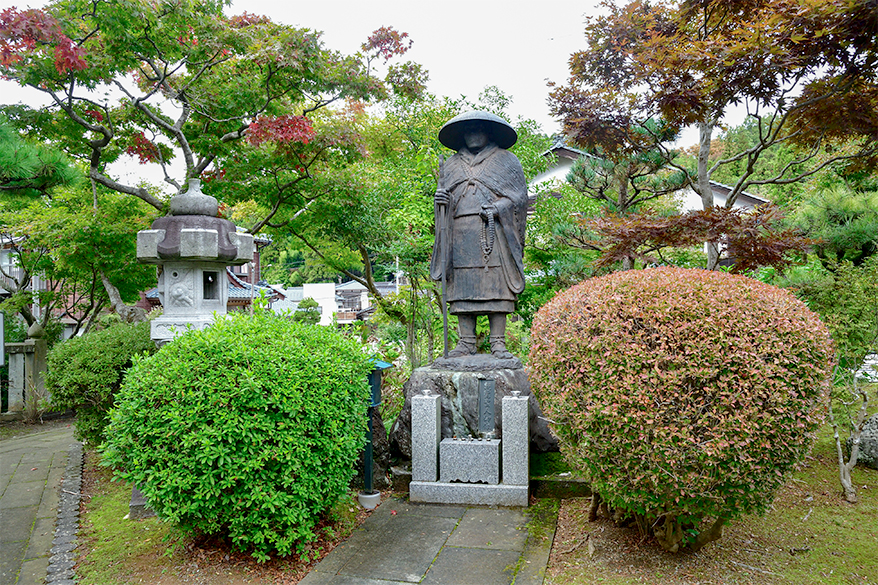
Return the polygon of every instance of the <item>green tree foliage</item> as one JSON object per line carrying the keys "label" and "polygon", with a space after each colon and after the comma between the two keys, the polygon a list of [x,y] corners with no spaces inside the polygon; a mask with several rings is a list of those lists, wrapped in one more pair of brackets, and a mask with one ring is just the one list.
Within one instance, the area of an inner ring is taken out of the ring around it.
{"label": "green tree foliage", "polygon": [[81,173],[74,168],[67,157],[59,150],[25,140],[9,125],[6,117],[0,114],[0,192],[6,200],[13,197],[26,197],[31,198],[48,194],[55,186],[71,186],[81,179]]}
{"label": "green tree foliage", "polygon": [[321,318],[321,314],[319,310],[319,304],[313,298],[307,297],[301,301],[292,317],[294,321],[309,325],[317,325]]}
{"label": "green tree foliage", "polygon": [[[293,237],[281,234],[273,239],[272,244],[264,248],[261,253],[262,271],[262,278],[271,284],[280,284],[286,287],[294,287],[301,286],[306,283],[337,282],[342,274],[323,263],[317,255],[303,245]],[[358,258],[348,250],[340,249],[337,254],[343,254],[351,259],[348,264],[350,270],[357,271],[359,266]]]}
{"label": "green tree foliage", "polygon": [[204,331],[193,331],[175,339],[150,358],[137,360],[125,378],[107,433],[104,462],[117,468],[121,478],[137,485],[158,515],[190,531],[229,538],[235,548],[248,551],[263,561],[272,553],[286,555],[301,550],[316,538],[314,530],[321,517],[346,491],[364,441],[370,395],[367,378],[371,365],[360,345],[329,328],[307,326],[264,312],[229,315]]}
{"label": "green tree foliage", "polygon": [[144,322],[136,324],[119,323],[101,331],[93,331],[80,337],[75,337],[56,344],[48,354],[48,371],[46,375],[46,387],[51,395],[53,409],[75,409],[77,414],[75,425],[77,437],[93,446],[101,445],[105,438],[104,432],[109,420],[109,413],[115,405],[115,397],[121,385],[124,373],[131,366],[134,356],[154,353],[157,349],[150,337],[150,323]]}
{"label": "green tree foliage", "polygon": [[787,475],[808,453],[824,415],[833,368],[834,349],[829,333],[818,317],[786,291],[743,277],[702,270],[663,268],[620,272],[587,281],[560,294],[537,314],[532,330],[529,368],[532,387],[570,464],[586,472],[592,489],[620,514],[635,517],[643,530],[653,533],[665,549],[675,551],[686,546],[696,549],[721,536],[722,525],[744,514],[765,511]]}
{"label": "green tree foliage", "polygon": [[[579,158],[568,173],[567,180],[577,190],[600,202],[606,211],[622,216],[633,212],[646,203],[670,194],[684,187],[688,182],[687,172],[668,167],[664,152],[655,148],[643,149],[628,153],[609,151],[596,147],[593,153]],[[643,128],[636,128],[632,131],[654,137],[662,143],[672,141],[676,138],[662,121],[648,120]]]}
{"label": "green tree foliage", "polygon": [[[597,146],[593,153],[582,156],[575,161],[567,176],[567,181],[578,191],[601,204],[603,213],[625,218],[649,205],[658,205],[660,197],[667,200],[670,195],[688,185],[689,178],[686,172],[668,166],[664,152],[656,148],[640,149],[626,153],[619,151],[608,152]],[[597,251],[603,250],[604,246],[596,237],[593,231],[581,229],[583,224],[579,220],[577,227],[568,231],[570,235],[569,245]],[[654,136],[661,142],[672,141],[675,136],[664,123],[649,119],[642,128],[636,128],[635,132]],[[633,268],[634,256],[624,254],[621,258],[623,270]]]}
{"label": "green tree foliage", "polygon": [[838,360],[844,371],[842,377],[848,375],[862,366],[865,357],[871,353],[878,353],[878,255],[873,255],[857,266],[848,261],[828,265],[830,269],[825,269],[822,262],[814,262],[791,273],[784,278],[776,279],[777,283],[792,291],[820,316],[832,334],[839,356]]}
{"label": "green tree foliage", "polygon": [[[108,188],[138,197],[160,210],[165,203],[142,186],[123,185],[108,175],[107,165],[126,154],[142,162],[160,165],[169,184],[182,191],[188,178],[201,178],[206,172],[221,173],[220,157],[232,157],[249,130],[257,142],[268,135],[304,151],[299,166],[305,167],[320,148],[327,149],[344,136],[313,135],[307,114],[317,112],[333,101],[349,97],[366,99],[384,94],[382,82],[366,73],[363,62],[325,49],[315,31],[272,23],[269,19],[251,14],[229,17],[222,13],[223,3],[198,0],[148,2],[144,0],[123,3],[64,0],[40,10],[5,10],[0,17],[7,32],[0,41],[4,56],[0,64],[3,75],[48,94],[54,107],[47,113],[23,112],[18,123],[60,143],[89,164],[89,177]],[[182,165],[183,174],[176,177],[169,164],[176,157]],[[121,98],[99,97],[104,89]]]}
{"label": "green tree foliage", "polygon": [[525,289],[519,296],[516,305],[516,311],[529,325],[538,309],[558,291],[569,287],[596,274],[593,263],[598,257],[598,252],[590,245],[585,245],[591,236],[583,230],[580,218],[599,214],[603,208],[600,202],[575,189],[568,183],[543,185],[541,192],[537,193],[532,212],[527,219],[525,255],[526,284]]}
{"label": "green tree foliage", "polygon": [[870,410],[870,390],[857,379],[867,355],[878,354],[878,255],[871,255],[858,266],[849,261],[835,262],[818,259],[778,280],[779,284],[788,288],[807,303],[810,308],[819,314],[831,333],[837,349],[838,368],[836,368],[829,413],[834,432],[839,466],[839,476],[845,500],[850,503],[857,503],[857,486],[851,477],[851,471],[857,463],[859,455],[852,447],[854,440],[860,438]]}
{"label": "green tree foliage", "polygon": [[792,223],[815,241],[814,251],[826,267],[832,267],[843,261],[851,262],[855,266],[860,266],[870,257],[878,253],[878,191],[864,192],[853,191],[843,185],[836,185],[831,188],[814,191],[804,199],[792,219]]}
{"label": "green tree foliage", "polygon": [[[876,187],[874,175],[864,171],[857,171],[851,166],[838,161],[822,164],[844,153],[850,154],[856,151],[857,143],[836,144],[817,150],[810,164],[800,160],[803,154],[802,150],[794,144],[782,142],[765,149],[754,163],[751,176],[754,180],[767,182],[751,184],[747,191],[760,195],[778,205],[791,209],[798,206],[816,190],[834,189],[837,185],[843,184],[855,191],[872,190]],[[723,130],[710,144],[709,164],[713,164],[722,159],[728,158],[758,146],[760,138],[760,130],[755,119],[749,117],[738,126]],[[743,159],[737,159],[717,167],[711,176],[712,180],[728,185],[734,185],[740,177],[748,172],[747,167],[749,162]],[[819,171],[804,177],[800,181],[775,183],[767,180],[785,171],[796,176],[816,167],[821,167]],[[699,147],[687,149],[680,163],[687,168],[696,168]]]}
{"label": "green tree foliage", "polygon": [[[62,316],[73,319],[75,323],[74,335],[85,328],[111,303],[107,284],[127,302],[136,302],[140,292],[155,283],[154,269],[136,263],[136,231],[148,228],[153,215],[145,204],[138,200],[101,188],[86,191],[84,183],[72,188],[55,188],[50,196],[26,201],[0,200],[0,233],[9,239],[16,269],[2,276],[14,295],[1,306],[12,312],[20,312],[29,325],[37,321],[30,306],[40,306],[40,324],[45,328],[50,320]],[[45,290],[33,290],[32,282],[38,276],[45,286]]]}

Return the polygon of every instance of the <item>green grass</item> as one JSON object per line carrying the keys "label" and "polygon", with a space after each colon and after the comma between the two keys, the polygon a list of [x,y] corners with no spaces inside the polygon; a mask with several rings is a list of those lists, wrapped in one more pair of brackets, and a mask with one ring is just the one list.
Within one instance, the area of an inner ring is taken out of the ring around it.
{"label": "green grass", "polygon": [[99,470],[100,485],[88,504],[88,511],[84,518],[80,539],[86,543],[88,554],[81,559],[76,571],[82,585],[109,585],[130,583],[133,576],[141,572],[145,565],[152,570],[164,571],[171,568],[179,559],[177,553],[181,547],[184,536],[170,524],[157,518],[134,521],[124,519],[127,514],[131,495],[131,487],[123,482],[109,482],[109,472]]}
{"label": "green grass", "polygon": [[878,471],[860,466],[853,470],[853,481],[858,487],[859,504],[852,505],[845,502],[841,493],[836,452],[831,427],[827,424],[821,430],[812,453],[777,494],[765,516],[748,515],[727,525],[722,538],[696,553],[668,554],[649,539],[641,538],[634,530],[624,531],[614,528],[609,520],[600,519],[594,523],[587,523],[588,500],[564,502],[568,520],[573,530],[562,543],[556,535],[556,551],[570,548],[571,543],[590,532],[596,539],[596,554],[591,558],[582,546],[570,554],[560,556],[550,568],[547,583],[568,585],[598,583],[610,585],[627,585],[633,583],[653,583],[667,585],[698,583],[704,584],[831,585],[878,584]]}

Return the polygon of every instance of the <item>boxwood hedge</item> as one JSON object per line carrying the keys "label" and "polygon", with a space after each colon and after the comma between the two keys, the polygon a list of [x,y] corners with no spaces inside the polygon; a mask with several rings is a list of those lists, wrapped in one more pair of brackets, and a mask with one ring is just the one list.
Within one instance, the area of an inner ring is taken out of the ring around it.
{"label": "boxwood hedge", "polygon": [[267,313],[229,315],[204,331],[191,331],[161,348],[154,356],[136,361],[126,377],[110,420],[103,457],[106,463],[117,467],[119,477],[137,485],[157,514],[193,532],[229,537],[233,545],[263,560],[271,553],[290,554],[314,538],[314,528],[323,513],[345,493],[365,436],[369,390],[366,378],[371,366],[360,345],[329,328],[305,325]]}

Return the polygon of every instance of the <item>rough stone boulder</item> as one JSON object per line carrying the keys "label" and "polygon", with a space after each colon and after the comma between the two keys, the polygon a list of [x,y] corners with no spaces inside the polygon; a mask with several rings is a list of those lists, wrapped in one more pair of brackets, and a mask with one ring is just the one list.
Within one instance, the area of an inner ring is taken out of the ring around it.
{"label": "rough stone boulder", "polygon": [[[861,436],[860,449],[857,464],[866,466],[874,469],[878,469],[878,414],[874,414],[865,423]],[[852,446],[852,439],[848,438],[846,444],[849,453]]]}
{"label": "rough stone boulder", "polygon": [[[427,393],[441,395],[441,428],[442,438],[478,436],[479,379],[491,379],[495,381],[494,411],[495,415],[495,438],[502,438],[502,398],[518,390],[522,396],[530,396],[530,449],[534,452],[558,451],[557,439],[551,434],[539,406],[531,393],[526,371],[519,364],[498,364],[498,360],[487,359],[476,365],[470,356],[466,367],[455,368],[451,360],[439,360],[431,366],[416,369],[404,386],[405,402],[400,415],[391,428],[390,437],[391,449],[407,458],[411,459],[411,399],[413,395]],[[512,367],[495,367],[499,365]]]}

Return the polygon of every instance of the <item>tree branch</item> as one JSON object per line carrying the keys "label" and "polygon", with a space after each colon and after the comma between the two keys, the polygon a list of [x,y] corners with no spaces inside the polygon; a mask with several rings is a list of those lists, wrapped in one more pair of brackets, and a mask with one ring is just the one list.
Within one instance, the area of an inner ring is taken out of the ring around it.
{"label": "tree branch", "polygon": [[118,192],[133,195],[139,198],[152,206],[160,212],[164,206],[164,202],[150,194],[147,190],[141,187],[131,187],[117,182],[99,172],[94,166],[90,168],[89,177],[104,186]]}

